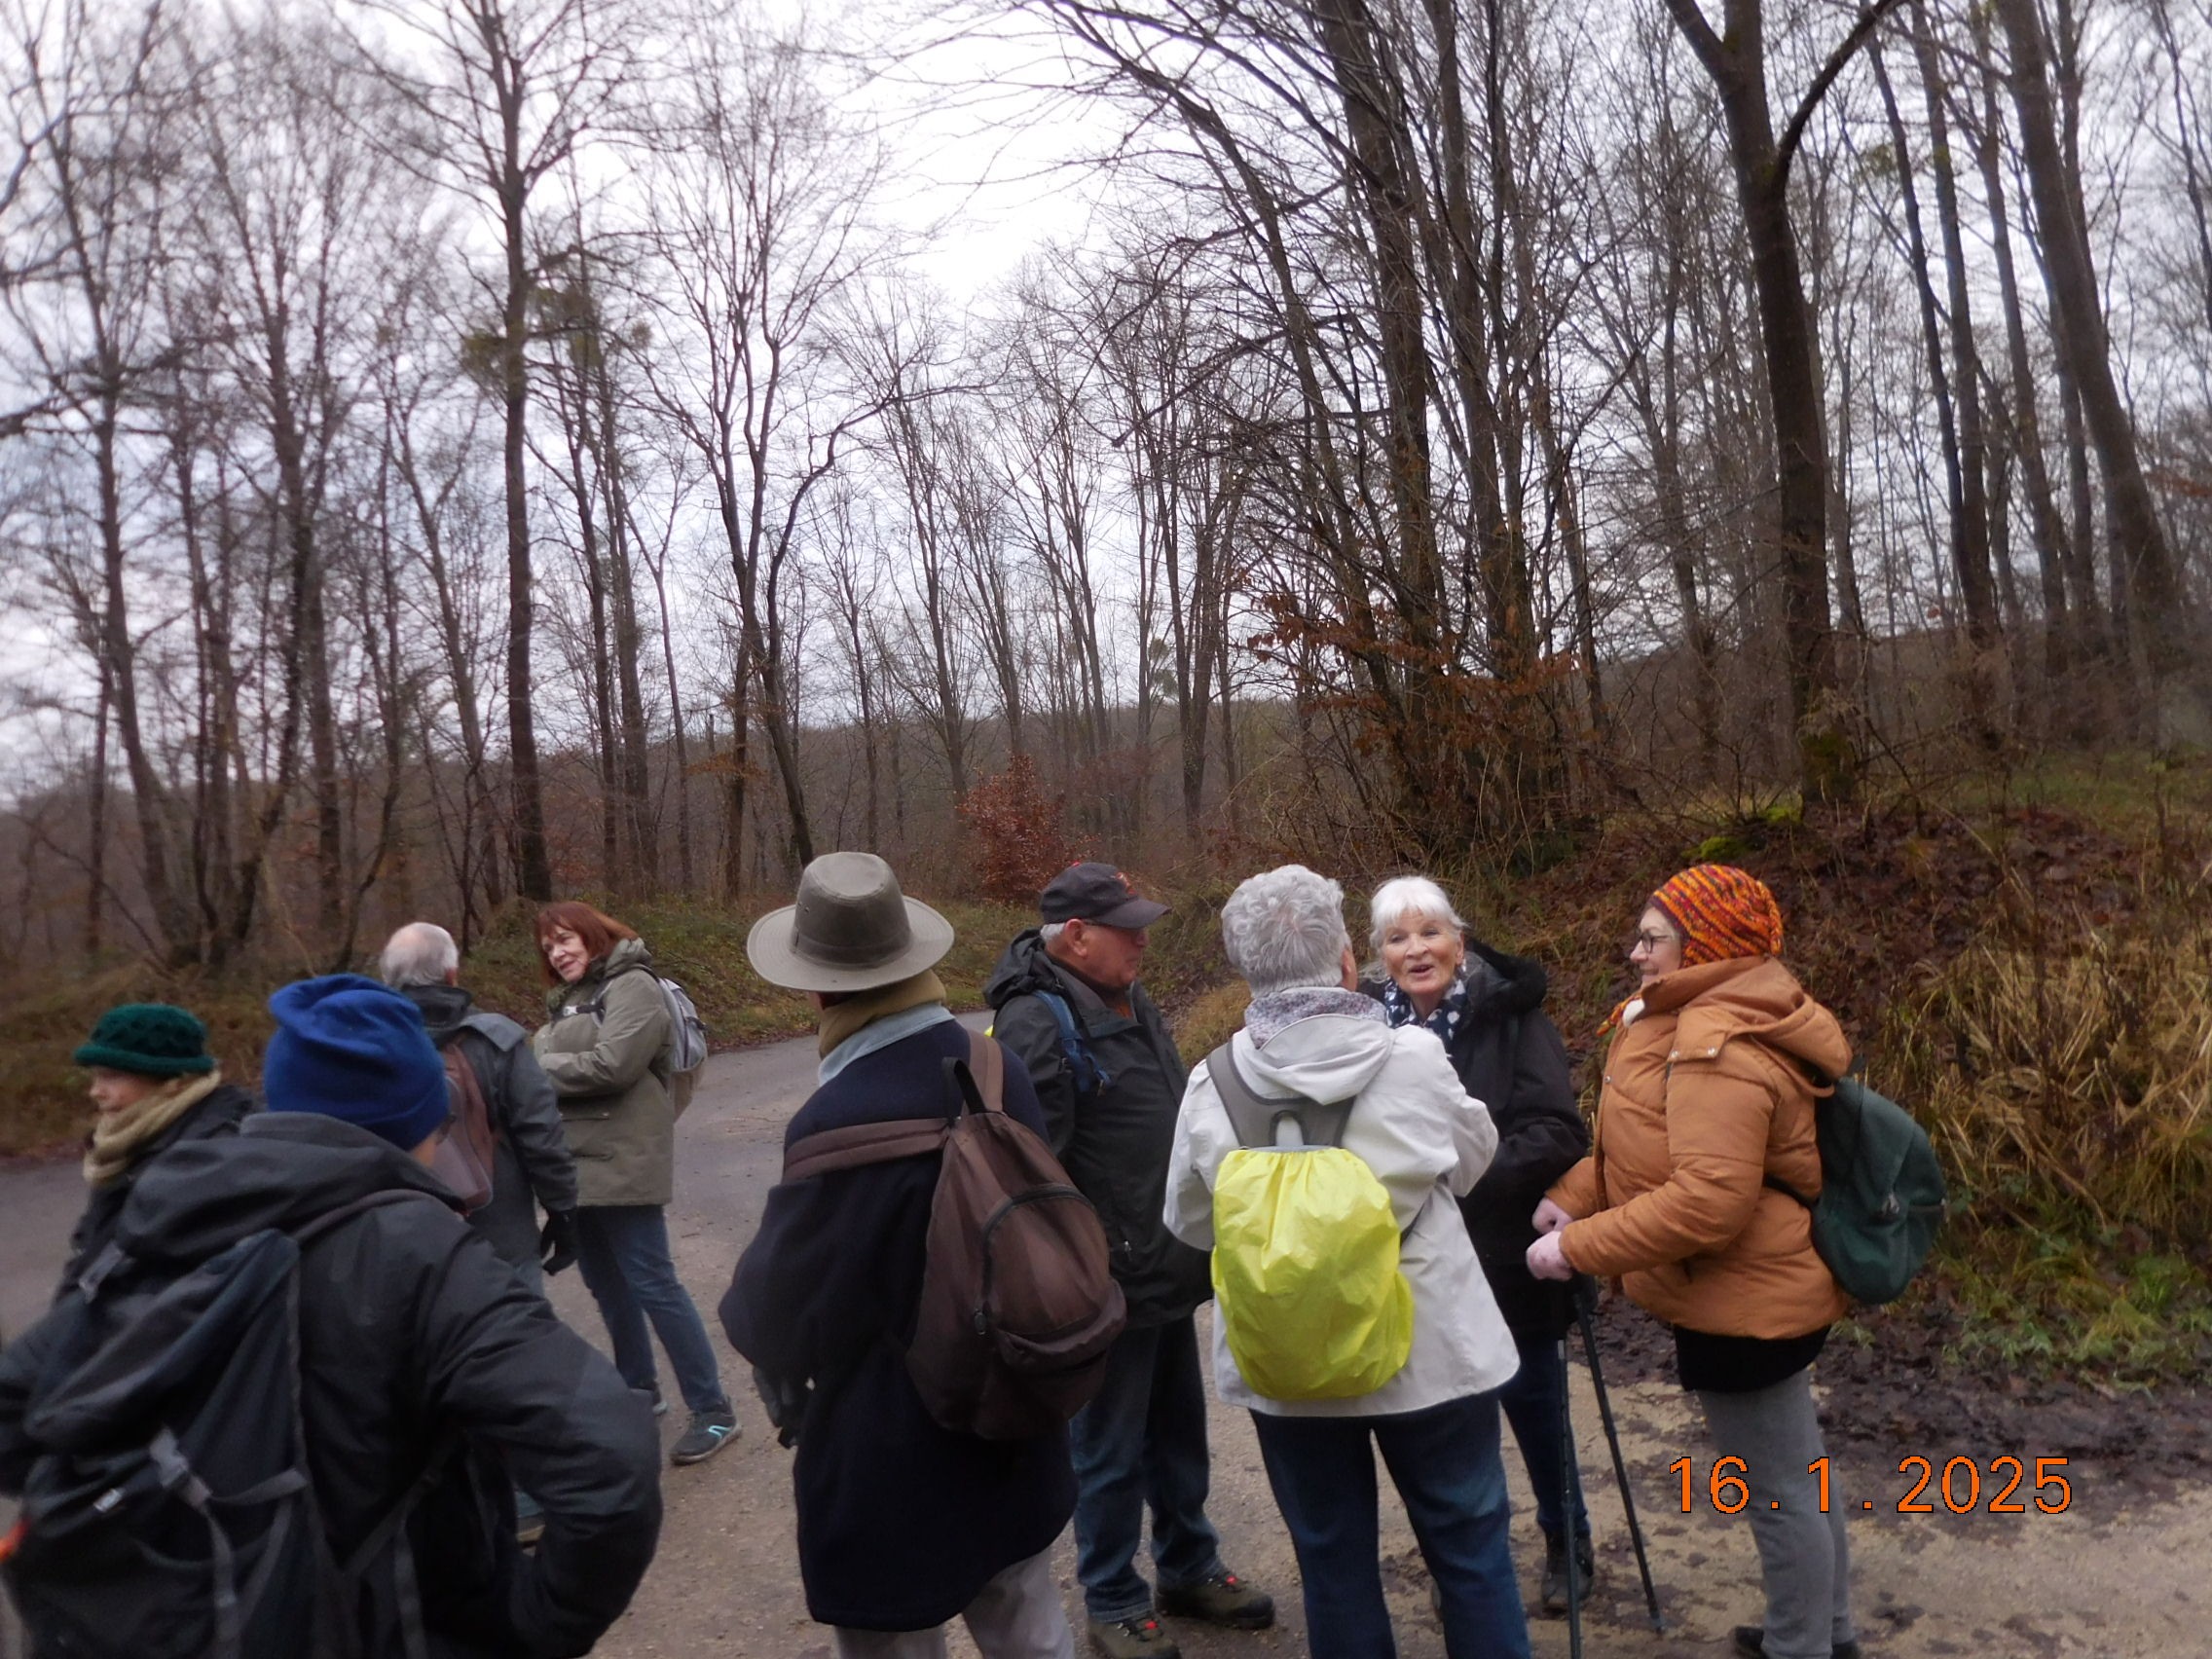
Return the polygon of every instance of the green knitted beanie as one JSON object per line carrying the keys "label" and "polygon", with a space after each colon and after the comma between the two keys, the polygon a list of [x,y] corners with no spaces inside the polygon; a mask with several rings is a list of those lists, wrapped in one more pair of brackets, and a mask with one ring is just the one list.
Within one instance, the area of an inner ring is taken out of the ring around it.
{"label": "green knitted beanie", "polygon": [[110,1009],[97,1022],[90,1040],[74,1051],[73,1060],[78,1066],[100,1067],[145,1076],[167,1078],[185,1074],[203,1074],[214,1069],[215,1061],[205,1051],[206,1027],[187,1010],[164,1004],[130,1004]]}

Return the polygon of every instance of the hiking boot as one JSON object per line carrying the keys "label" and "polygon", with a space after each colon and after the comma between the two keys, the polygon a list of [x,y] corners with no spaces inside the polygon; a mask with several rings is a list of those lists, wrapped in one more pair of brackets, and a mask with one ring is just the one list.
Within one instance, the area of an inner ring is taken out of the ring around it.
{"label": "hiking boot", "polygon": [[[1546,1557],[1540,1591],[1541,1607],[1548,1616],[1563,1616],[1568,1609],[1567,1544],[1564,1537],[1546,1533]],[[1590,1535],[1580,1533],[1575,1539],[1576,1602],[1586,1600],[1594,1577],[1594,1552]]]}
{"label": "hiking boot", "polygon": [[1092,1646],[1107,1659],[1181,1659],[1181,1650],[1151,1614],[1138,1614],[1124,1619],[1112,1621],[1088,1620],[1088,1636]]}
{"label": "hiking boot", "polygon": [[[1755,1625],[1735,1626],[1732,1634],[1735,1652],[1742,1659],[1765,1659],[1764,1627]],[[1856,1640],[1834,1644],[1831,1649],[1831,1659],[1862,1659],[1861,1644]]]}
{"label": "hiking boot", "polygon": [[1274,1621],[1274,1607],[1271,1597],[1248,1586],[1233,1572],[1222,1571],[1195,1584],[1161,1588],[1158,1598],[1160,1609],[1164,1614],[1198,1620],[1228,1629],[1254,1631],[1271,1627]]}
{"label": "hiking boot", "polygon": [[739,1436],[739,1427],[733,1412],[724,1411],[694,1413],[689,1426],[671,1451],[671,1461],[679,1466],[703,1462]]}

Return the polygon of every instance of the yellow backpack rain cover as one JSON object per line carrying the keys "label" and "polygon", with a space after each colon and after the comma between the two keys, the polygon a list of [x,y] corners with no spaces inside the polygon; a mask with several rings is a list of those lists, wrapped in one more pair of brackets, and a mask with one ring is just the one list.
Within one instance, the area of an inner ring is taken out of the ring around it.
{"label": "yellow backpack rain cover", "polygon": [[[1400,1236],[1387,1192],[1363,1159],[1338,1145],[1253,1146],[1241,1145],[1222,1161],[1214,1183],[1212,1279],[1229,1350],[1247,1385],[1266,1398],[1289,1401],[1348,1398],[1372,1392],[1399,1373],[1411,1353],[1414,1301],[1399,1263]],[[1260,1101],[1236,1073],[1225,1048],[1210,1071],[1227,1107],[1234,1092],[1278,1113],[1307,1103]]]}

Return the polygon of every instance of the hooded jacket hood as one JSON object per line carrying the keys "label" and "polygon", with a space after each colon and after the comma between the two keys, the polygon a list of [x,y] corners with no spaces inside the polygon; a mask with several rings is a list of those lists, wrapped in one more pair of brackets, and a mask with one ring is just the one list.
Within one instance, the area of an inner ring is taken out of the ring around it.
{"label": "hooded jacket hood", "polygon": [[133,1189],[117,1226],[115,1238],[129,1255],[145,1261],[198,1262],[265,1228],[292,1229],[344,1204],[385,1191],[411,1189],[426,1192],[453,1205],[453,1197],[428,1169],[369,1132],[331,1118],[297,1113],[254,1115],[243,1122],[236,1134],[178,1145],[145,1171]]}
{"label": "hooded jacket hood", "polygon": [[1793,976],[1776,957],[1729,959],[1678,970],[1653,982],[1644,993],[1644,1014],[1677,1013],[1675,1051],[1684,1057],[1714,1054],[1731,1040],[1745,1036],[1828,1079],[1839,1076],[1850,1067],[1851,1046],[1834,1014],[1809,995]]}
{"label": "hooded jacket hood", "polygon": [[1021,932],[1009,943],[983,988],[984,1001],[996,1010],[1014,997],[1048,990],[1065,995],[1065,983],[1055,974],[1039,928],[1034,927]]}
{"label": "hooded jacket hood", "polygon": [[471,992],[461,986],[443,983],[424,983],[398,987],[400,993],[414,1003],[421,1013],[433,1043],[441,1045],[464,1024],[474,1010]]}
{"label": "hooded jacket hood", "polygon": [[[1252,1042],[1248,1032],[1236,1033],[1236,1058],[1257,1092],[1296,1094],[1326,1104],[1350,1099],[1372,1083],[1390,1056],[1396,1041],[1392,1029],[1380,1018],[1354,1014],[1318,1013],[1293,1021],[1262,1044]],[[1349,998],[1359,993],[1338,993]]]}

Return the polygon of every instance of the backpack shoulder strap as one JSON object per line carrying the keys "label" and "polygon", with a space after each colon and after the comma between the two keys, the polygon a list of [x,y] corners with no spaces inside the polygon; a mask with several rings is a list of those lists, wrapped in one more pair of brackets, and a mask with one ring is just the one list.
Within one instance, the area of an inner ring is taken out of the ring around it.
{"label": "backpack shoulder strap", "polygon": [[940,1152],[951,1127],[951,1120],[941,1116],[872,1122],[824,1130],[800,1138],[785,1150],[782,1178],[787,1183],[848,1169]]}
{"label": "backpack shoulder strap", "polygon": [[1231,1042],[1222,1045],[1206,1056],[1206,1068],[1241,1146],[1260,1149],[1275,1145],[1279,1124],[1286,1116],[1297,1125],[1302,1142],[1309,1146],[1340,1146],[1350,1114],[1352,1102],[1320,1103],[1303,1096],[1262,1096],[1252,1088],[1236,1063]]}
{"label": "backpack shoulder strap", "polygon": [[1111,1086],[1112,1077],[1097,1060],[1083,1031],[1068,998],[1056,990],[1040,988],[1032,992],[1051,1012],[1058,1028],[1060,1046],[1079,1095],[1095,1095]]}
{"label": "backpack shoulder strap", "polygon": [[986,1108],[992,1111],[1004,1111],[1004,1051],[996,1040],[987,1034],[969,1031],[970,1052],[968,1066]]}

